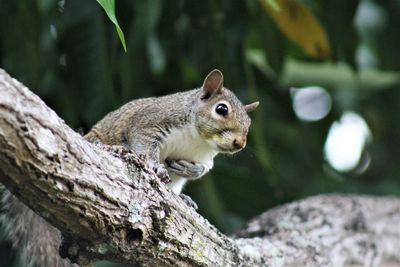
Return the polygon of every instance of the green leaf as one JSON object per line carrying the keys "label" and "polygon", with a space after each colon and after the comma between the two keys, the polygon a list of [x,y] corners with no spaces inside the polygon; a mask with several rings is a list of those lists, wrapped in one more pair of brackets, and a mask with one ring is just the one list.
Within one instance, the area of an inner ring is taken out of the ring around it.
{"label": "green leaf", "polygon": [[368,70],[360,70],[359,72],[355,72],[348,64],[336,64],[328,62],[318,63],[320,62],[304,62],[290,59],[286,61],[285,66],[281,80],[281,84],[288,87],[296,86],[297,87],[309,86],[310,84],[320,86],[331,89],[358,89],[362,88],[364,90],[380,90],[390,88],[400,83],[400,73],[395,71],[377,70],[370,69]]}
{"label": "green leaf", "polygon": [[277,0],[266,0],[265,2],[269,5],[276,11],[280,11],[280,9],[279,4],[275,1]]}
{"label": "green leaf", "polygon": [[127,51],[126,46],[125,38],[122,30],[119,25],[115,15],[115,1],[113,0],[97,0],[98,3],[102,6],[110,20],[114,23],[117,32],[120,40],[123,46],[125,52]]}

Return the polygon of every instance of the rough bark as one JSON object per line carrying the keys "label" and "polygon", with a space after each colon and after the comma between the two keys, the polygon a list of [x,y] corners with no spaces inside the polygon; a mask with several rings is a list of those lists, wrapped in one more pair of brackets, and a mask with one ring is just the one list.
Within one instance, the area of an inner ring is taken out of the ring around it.
{"label": "rough bark", "polygon": [[358,266],[400,266],[400,199],[392,197],[345,196],[335,195],[314,197],[273,209],[252,220],[239,232],[229,237],[223,234],[168,189],[144,160],[130,153],[121,156],[109,152],[108,148],[89,143],[71,129],[35,95],[0,69],[0,181],[23,202],[60,230],[65,238],[64,244],[69,258],[83,265],[99,258],[139,266]]}

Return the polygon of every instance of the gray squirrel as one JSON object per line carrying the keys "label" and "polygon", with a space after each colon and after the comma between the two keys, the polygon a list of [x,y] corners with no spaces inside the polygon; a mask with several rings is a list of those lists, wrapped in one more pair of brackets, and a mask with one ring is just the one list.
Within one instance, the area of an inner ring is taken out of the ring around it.
{"label": "gray squirrel", "polygon": [[[244,148],[251,120],[247,113],[252,111],[258,106],[259,102],[243,105],[233,92],[223,86],[223,74],[218,70],[213,70],[206,77],[201,88],[159,97],[146,98],[131,101],[118,109],[108,114],[94,126],[85,136],[89,142],[99,142],[109,145],[122,146],[144,156],[151,161],[166,169],[171,180],[168,186],[173,192],[179,195],[187,181],[200,178],[213,167],[213,159],[219,153],[233,154]],[[23,257],[27,259],[27,264],[47,267],[60,266],[78,266],[70,263],[68,259],[62,259],[59,254],[59,249],[61,242],[61,233],[16,198],[10,192],[6,191],[3,197],[3,210],[0,218],[14,247],[22,249]]]}

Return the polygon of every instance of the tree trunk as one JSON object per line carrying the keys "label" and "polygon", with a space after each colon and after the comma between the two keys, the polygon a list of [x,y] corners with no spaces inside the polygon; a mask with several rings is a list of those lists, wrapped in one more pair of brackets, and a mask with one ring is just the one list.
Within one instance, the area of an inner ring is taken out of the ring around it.
{"label": "tree trunk", "polygon": [[270,210],[252,220],[241,230],[229,237],[219,231],[166,187],[156,175],[150,164],[130,152],[115,153],[110,147],[88,143],[82,136],[72,130],[34,94],[0,69],[0,180],[11,192],[48,222],[60,230],[64,237],[61,251],[74,262],[82,265],[100,259],[104,259],[137,266],[356,266],[400,266],[400,199],[392,197],[346,196],[339,195],[317,196]]}

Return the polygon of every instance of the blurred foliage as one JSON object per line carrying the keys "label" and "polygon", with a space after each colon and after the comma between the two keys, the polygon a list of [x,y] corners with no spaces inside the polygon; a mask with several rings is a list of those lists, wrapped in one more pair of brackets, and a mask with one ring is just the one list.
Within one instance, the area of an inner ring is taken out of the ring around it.
{"label": "blurred foliage", "polygon": [[[62,0],[18,0],[12,1],[0,0],[0,66],[35,92],[73,128],[87,130],[107,113],[132,99],[166,94],[200,86],[205,76],[211,69],[218,68],[223,71],[227,87],[232,89],[244,102],[260,100],[261,105],[254,115],[248,146],[244,151],[234,156],[217,156],[213,170],[205,178],[190,184],[186,190],[199,205],[201,213],[225,232],[233,231],[248,219],[273,206],[314,194],[336,192],[400,195],[400,170],[398,166],[400,151],[399,73],[400,69],[400,34],[400,1],[344,0],[270,0],[266,1],[248,0],[241,1],[215,0],[204,1],[116,0],[116,16],[126,38],[127,54],[123,50],[113,25],[96,1]],[[356,112],[364,118],[371,129],[373,140],[364,152],[371,160],[367,170],[341,173],[334,170],[324,159],[323,148],[330,126],[347,110]],[[297,118],[292,107],[291,87],[301,87],[320,85],[331,95],[332,107],[327,117],[315,122],[305,122]],[[0,243],[0,261],[8,266],[21,266],[11,252],[8,243]],[[278,9],[283,13],[273,14]]]}
{"label": "blurred foliage", "polygon": [[330,48],[325,31],[305,5],[303,5],[300,1],[288,0],[278,0],[273,2],[266,0],[260,0],[260,2],[265,9],[275,21],[280,30],[291,40],[299,45],[310,56],[318,58],[328,58],[330,55]]}

